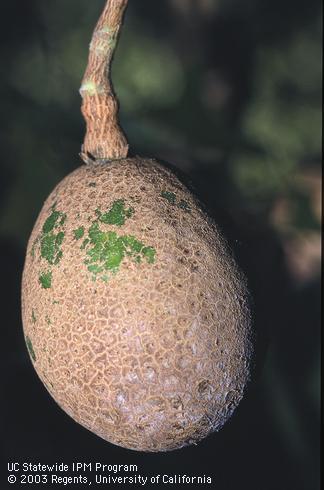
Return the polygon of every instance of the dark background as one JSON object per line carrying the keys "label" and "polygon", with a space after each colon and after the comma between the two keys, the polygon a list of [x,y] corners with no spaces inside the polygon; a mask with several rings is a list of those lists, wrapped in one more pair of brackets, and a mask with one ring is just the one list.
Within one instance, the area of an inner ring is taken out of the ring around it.
{"label": "dark background", "polygon": [[[139,0],[131,1],[113,69],[115,88],[121,103],[121,121],[134,152],[170,161],[187,174],[234,247],[238,260],[248,276],[256,307],[257,353],[254,381],[245,399],[225,427],[196,446],[165,454],[136,453],[111,445],[74,423],[52,400],[35,373],[24,345],[20,312],[20,282],[27,239],[44,200],[57,182],[80,164],[78,155],[84,132],[78,90],[86,62],[88,44],[104,0],[12,0],[1,3],[0,56],[1,132],[0,225],[1,269],[2,389],[1,422],[4,471],[8,461],[56,462],[91,461],[138,464],[140,473],[211,475],[216,490],[314,490],[319,488],[320,326],[320,239],[321,69],[321,2],[317,0]],[[0,488],[7,488],[6,476]]]}

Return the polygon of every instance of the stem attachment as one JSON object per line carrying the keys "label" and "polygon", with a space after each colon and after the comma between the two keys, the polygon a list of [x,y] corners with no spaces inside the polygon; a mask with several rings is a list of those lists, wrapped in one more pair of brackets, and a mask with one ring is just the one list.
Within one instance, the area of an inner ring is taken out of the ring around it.
{"label": "stem attachment", "polygon": [[81,110],[87,125],[86,133],[80,156],[86,163],[103,160],[109,160],[126,158],[128,153],[128,142],[119,124],[118,117],[118,102],[113,90],[111,79],[111,65],[119,34],[128,0],[108,0],[94,31],[90,45],[88,64],[85,72],[80,91],[83,100]]}

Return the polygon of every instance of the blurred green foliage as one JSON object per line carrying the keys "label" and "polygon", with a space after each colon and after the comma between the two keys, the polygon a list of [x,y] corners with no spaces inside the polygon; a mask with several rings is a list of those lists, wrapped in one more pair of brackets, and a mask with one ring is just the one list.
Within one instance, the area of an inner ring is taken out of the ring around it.
{"label": "blurred green foliage", "polygon": [[293,178],[296,171],[305,163],[313,160],[319,164],[321,151],[321,70],[320,26],[315,24],[314,30],[298,34],[279,50],[272,47],[260,49],[257,55],[253,87],[253,94],[242,120],[241,126],[244,143],[233,158],[233,178],[242,192],[255,204],[254,200],[262,200],[275,199],[278,193],[289,192],[294,186]]}

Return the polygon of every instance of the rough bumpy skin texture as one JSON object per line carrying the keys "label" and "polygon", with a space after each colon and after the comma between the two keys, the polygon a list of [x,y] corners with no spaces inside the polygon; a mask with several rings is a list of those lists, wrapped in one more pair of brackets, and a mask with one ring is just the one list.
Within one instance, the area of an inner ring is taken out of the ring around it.
{"label": "rough bumpy skin texture", "polygon": [[231,415],[241,399],[248,379],[251,353],[251,320],[245,281],[219,232],[202,210],[192,195],[169,170],[153,160],[134,158],[99,165],[83,166],[66,177],[54,190],[45,203],[36,223],[29,242],[23,277],[23,320],[26,343],[36,371],[54,399],[73,419],[109,442],[131,449],[146,451],[167,451],[197,442],[213,431],[219,430]]}

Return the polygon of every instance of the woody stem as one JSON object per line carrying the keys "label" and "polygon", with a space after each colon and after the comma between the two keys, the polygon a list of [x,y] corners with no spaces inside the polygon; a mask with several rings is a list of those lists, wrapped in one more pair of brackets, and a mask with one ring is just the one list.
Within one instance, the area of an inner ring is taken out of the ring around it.
{"label": "woody stem", "polygon": [[111,65],[128,0],[107,0],[105,7],[97,24],[93,34],[90,46],[88,62],[80,90],[82,98],[82,105],[81,110],[86,122],[87,129],[80,156],[87,162],[126,158],[128,153],[128,142],[119,124],[118,117],[118,102],[113,90],[111,79]]}

